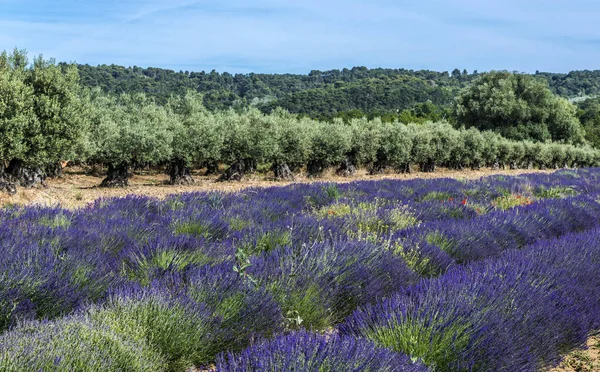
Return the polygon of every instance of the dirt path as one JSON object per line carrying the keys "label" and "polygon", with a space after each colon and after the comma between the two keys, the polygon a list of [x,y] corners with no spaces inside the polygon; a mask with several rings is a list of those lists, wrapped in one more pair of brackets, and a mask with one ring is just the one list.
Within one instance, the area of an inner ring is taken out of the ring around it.
{"label": "dirt path", "polygon": [[568,354],[564,359],[560,366],[552,369],[548,372],[596,372],[600,371],[600,336],[596,336],[594,337],[590,337],[587,342],[587,349],[576,350]]}
{"label": "dirt path", "polygon": [[[271,180],[259,175],[254,175],[241,182],[216,182],[217,176],[207,176],[195,175],[196,184],[191,186],[174,186],[166,184],[168,177],[163,174],[153,172],[134,176],[130,181],[130,186],[125,188],[106,189],[98,187],[102,179],[84,173],[79,169],[67,168],[62,178],[47,180],[48,187],[28,189],[19,188],[17,194],[11,196],[0,193],[0,206],[11,205],[60,205],[67,208],[80,208],[101,197],[112,197],[125,196],[131,194],[144,195],[161,198],[171,194],[199,191],[236,191],[250,187],[266,187],[287,185],[294,182]],[[553,171],[523,170],[510,170],[494,171],[490,170],[462,171],[440,169],[433,173],[425,173],[370,175],[364,170],[360,170],[353,177],[341,177],[331,173],[325,174],[322,178],[311,179],[302,175],[298,176],[295,182],[299,183],[316,182],[350,182],[360,180],[435,178],[452,178],[475,179],[493,174],[514,175],[536,172],[549,173]]]}

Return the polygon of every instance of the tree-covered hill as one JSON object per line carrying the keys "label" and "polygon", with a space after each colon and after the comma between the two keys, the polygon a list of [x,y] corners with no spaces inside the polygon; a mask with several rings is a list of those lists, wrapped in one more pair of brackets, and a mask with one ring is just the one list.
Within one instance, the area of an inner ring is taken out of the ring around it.
{"label": "tree-covered hill", "polygon": [[[477,72],[470,73],[456,69],[450,73],[425,70],[392,69],[357,67],[349,69],[322,71],[314,70],[306,75],[296,74],[236,74],[212,72],[175,71],[157,68],[125,67],[113,65],[92,66],[88,65],[78,65],[82,84],[91,87],[100,87],[103,91],[111,93],[128,93],[143,92],[154,97],[160,102],[166,102],[171,95],[181,95],[191,89],[205,94],[205,105],[210,109],[220,109],[236,106],[254,105],[267,113],[280,106],[293,113],[302,114],[315,118],[330,119],[334,117],[385,116],[398,117],[402,110],[413,108],[416,104],[429,101],[441,108],[450,104],[460,89],[468,85],[478,76]],[[574,71],[567,74],[536,72],[535,76],[546,80],[553,92],[567,98],[600,95],[600,70],[590,71]]]}

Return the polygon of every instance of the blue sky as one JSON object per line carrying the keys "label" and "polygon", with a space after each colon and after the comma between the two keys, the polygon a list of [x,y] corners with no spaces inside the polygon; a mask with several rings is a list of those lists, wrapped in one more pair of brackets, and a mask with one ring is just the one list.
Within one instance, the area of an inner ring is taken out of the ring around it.
{"label": "blue sky", "polygon": [[376,0],[371,1],[311,0],[198,1],[186,0],[0,0],[0,49],[26,48],[30,55],[42,54],[60,61],[81,63],[170,68],[176,70],[245,72],[306,73],[314,69],[323,70],[356,66],[422,69],[448,71],[455,68],[484,71],[498,69],[532,72],[536,70],[562,72],[578,69],[600,69],[600,2],[593,0],[494,0],[406,1]]}

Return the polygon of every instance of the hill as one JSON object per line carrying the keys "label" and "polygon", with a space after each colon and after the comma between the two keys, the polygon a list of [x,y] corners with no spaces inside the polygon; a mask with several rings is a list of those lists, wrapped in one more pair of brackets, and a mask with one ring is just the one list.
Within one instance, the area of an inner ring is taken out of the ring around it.
{"label": "hill", "polygon": [[[172,95],[180,95],[191,89],[205,94],[205,105],[211,109],[217,109],[253,105],[265,112],[270,112],[276,107],[282,107],[290,112],[320,119],[330,119],[334,117],[381,116],[391,119],[397,118],[403,110],[414,108],[419,103],[430,102],[442,110],[451,104],[458,91],[468,85],[480,74],[476,71],[471,73],[456,69],[450,73],[425,70],[392,69],[357,67],[349,69],[322,71],[314,70],[307,74],[232,74],[225,72],[204,72],[176,71],[158,68],[125,67],[114,65],[78,65],[81,81],[87,87],[100,87],[103,91],[116,94],[123,93],[144,92],[154,97],[160,102],[164,102]],[[553,92],[567,98],[600,95],[600,70],[586,71],[563,73],[536,72],[535,76],[546,81]]]}

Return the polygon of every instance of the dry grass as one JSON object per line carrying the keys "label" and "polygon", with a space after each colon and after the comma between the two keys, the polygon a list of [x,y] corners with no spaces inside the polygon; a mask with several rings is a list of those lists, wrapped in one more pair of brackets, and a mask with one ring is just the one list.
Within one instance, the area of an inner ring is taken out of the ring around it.
{"label": "dry grass", "polygon": [[516,175],[525,173],[540,172],[549,173],[553,171],[525,170],[507,170],[493,171],[488,169],[459,171],[446,169],[440,169],[434,173],[424,173],[368,175],[367,171],[361,169],[353,177],[341,177],[336,175],[332,171],[325,173],[323,177],[315,179],[308,178],[302,174],[296,177],[296,182],[277,181],[263,175],[253,175],[240,182],[216,182],[217,176],[209,176],[195,175],[196,184],[189,186],[175,186],[167,184],[168,176],[157,172],[145,172],[135,175],[130,181],[130,187],[109,189],[97,187],[101,183],[102,177],[90,175],[77,168],[67,168],[63,177],[56,179],[49,179],[45,188],[34,188],[30,189],[18,188],[17,194],[11,196],[0,193],[0,206],[11,205],[58,205],[70,209],[82,207],[101,197],[120,197],[132,194],[143,195],[160,198],[173,194],[198,191],[217,191],[232,192],[251,187],[267,187],[287,185],[293,183],[322,182],[349,182],[361,180],[432,178],[453,178],[474,179],[493,174]]}

